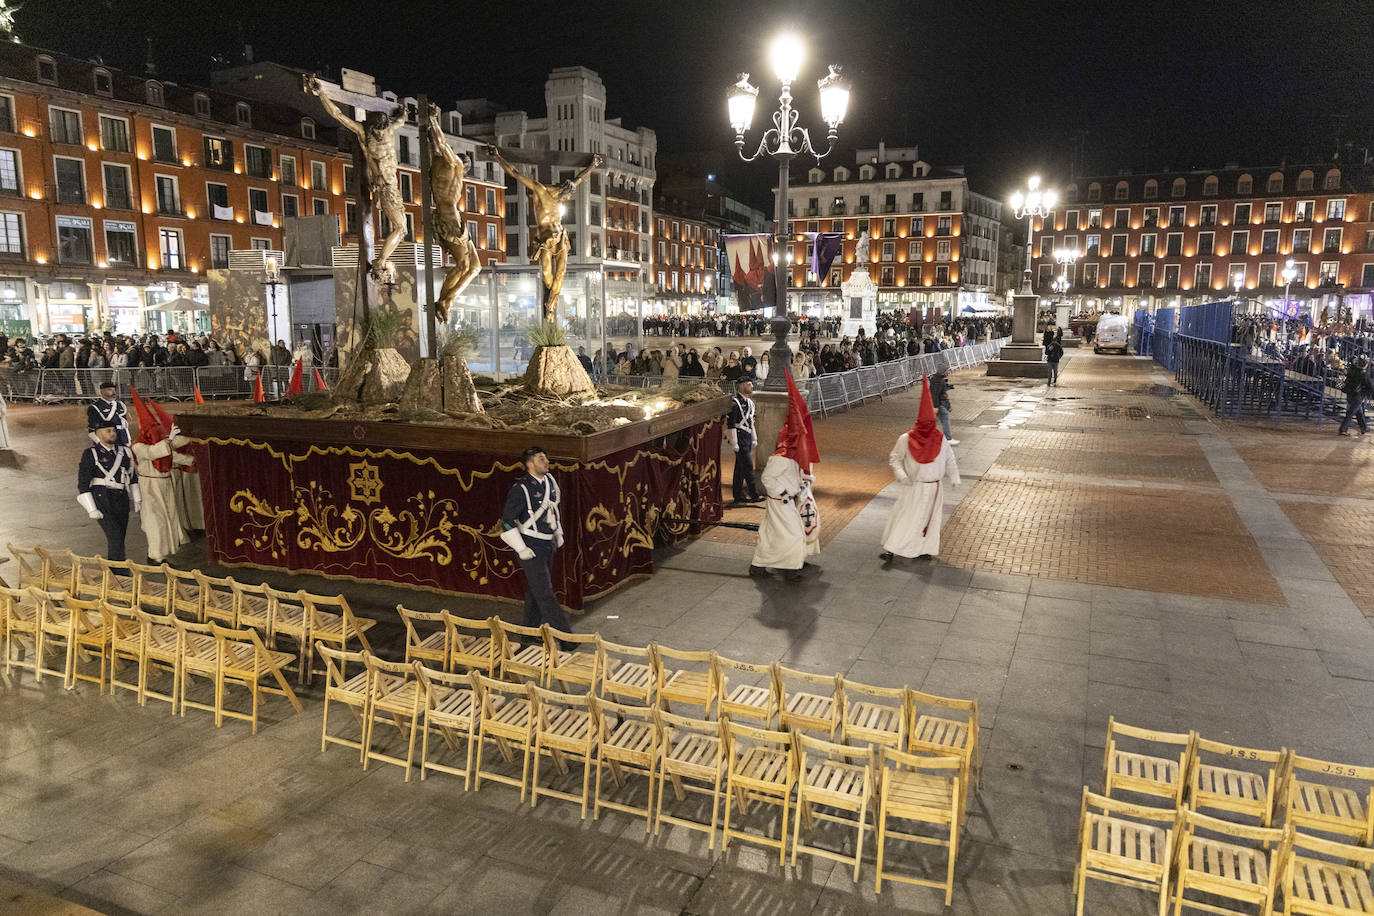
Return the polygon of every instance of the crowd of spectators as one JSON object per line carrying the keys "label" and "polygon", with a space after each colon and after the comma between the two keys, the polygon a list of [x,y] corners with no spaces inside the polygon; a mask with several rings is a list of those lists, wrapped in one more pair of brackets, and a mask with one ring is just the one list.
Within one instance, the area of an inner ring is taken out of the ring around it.
{"label": "crowd of spectators", "polygon": [[173,331],[166,334],[126,335],[108,332],[98,335],[72,337],[63,333],[46,340],[7,337],[0,333],[0,367],[21,371],[40,369],[69,369],[78,370],[176,367],[289,366],[297,355],[304,355],[317,366],[337,365],[337,352],[293,354],[281,340],[266,351],[221,344],[211,336],[183,334]]}

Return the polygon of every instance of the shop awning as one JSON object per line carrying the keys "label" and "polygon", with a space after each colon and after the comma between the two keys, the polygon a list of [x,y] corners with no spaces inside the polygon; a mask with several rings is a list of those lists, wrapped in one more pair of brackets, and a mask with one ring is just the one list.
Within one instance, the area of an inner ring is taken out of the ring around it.
{"label": "shop awning", "polygon": [[144,305],[141,310],[148,311],[183,312],[208,310],[209,304],[183,296],[177,296],[157,303]]}

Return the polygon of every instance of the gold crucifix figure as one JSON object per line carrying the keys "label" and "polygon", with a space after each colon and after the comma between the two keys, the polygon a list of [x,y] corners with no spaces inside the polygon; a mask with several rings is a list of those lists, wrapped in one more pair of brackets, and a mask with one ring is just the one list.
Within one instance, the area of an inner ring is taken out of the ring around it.
{"label": "gold crucifix figure", "polygon": [[463,161],[450,147],[440,125],[440,109],[431,103],[427,115],[426,126],[431,149],[430,186],[433,199],[435,236],[439,246],[453,258],[453,265],[446,272],[435,309],[436,319],[446,324],[451,305],[480,272],[481,265],[475,241],[467,234],[462,206],[466,166]]}
{"label": "gold crucifix figure", "polygon": [[523,174],[505,159],[494,146],[487,146],[487,150],[495,161],[510,175],[531,191],[537,226],[529,251],[530,262],[540,264],[547,293],[542,312],[543,323],[553,323],[556,319],[558,301],[565,278],[569,248],[568,234],[562,223],[560,205],[571,198],[577,186],[602,164],[601,156],[593,155],[592,161],[573,178],[552,186],[544,184]]}

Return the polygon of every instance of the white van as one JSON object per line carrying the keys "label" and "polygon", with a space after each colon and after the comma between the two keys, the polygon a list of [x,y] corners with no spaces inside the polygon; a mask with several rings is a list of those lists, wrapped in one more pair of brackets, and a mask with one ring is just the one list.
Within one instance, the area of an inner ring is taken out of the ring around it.
{"label": "white van", "polygon": [[1096,330],[1094,344],[1094,353],[1101,353],[1105,350],[1118,350],[1124,354],[1128,353],[1129,347],[1129,325],[1127,320],[1122,314],[1103,314],[1099,319]]}

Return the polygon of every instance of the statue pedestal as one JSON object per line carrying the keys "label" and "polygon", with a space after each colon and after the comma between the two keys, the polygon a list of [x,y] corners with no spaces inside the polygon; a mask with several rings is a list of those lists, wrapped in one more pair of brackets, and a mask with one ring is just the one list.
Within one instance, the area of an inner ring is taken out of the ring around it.
{"label": "statue pedestal", "polygon": [[877,286],[869,275],[867,266],[859,266],[851,273],[850,278],[840,286],[844,304],[842,328],[842,336],[856,337],[859,329],[863,327],[870,336],[876,332]]}
{"label": "statue pedestal", "polygon": [[1013,331],[1012,342],[1003,347],[998,359],[987,362],[987,376],[1026,378],[1048,378],[1048,366],[1044,359],[1043,350],[1036,339],[1036,320],[1039,297],[1032,294],[1018,294],[1013,297]]}

